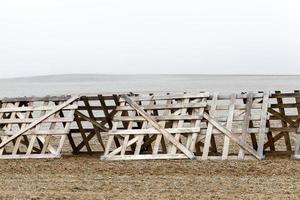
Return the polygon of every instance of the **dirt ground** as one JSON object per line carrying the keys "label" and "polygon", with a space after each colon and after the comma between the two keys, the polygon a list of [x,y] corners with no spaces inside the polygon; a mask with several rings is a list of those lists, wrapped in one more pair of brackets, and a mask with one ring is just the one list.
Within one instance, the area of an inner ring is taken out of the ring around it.
{"label": "dirt ground", "polygon": [[187,160],[135,161],[100,161],[97,155],[82,155],[80,156],[65,156],[59,159],[23,160],[0,160],[0,167],[1,172],[0,179],[0,199],[102,199],[155,199],[257,199],[300,199],[300,161],[291,160],[284,158],[274,160],[254,161],[191,161]]}

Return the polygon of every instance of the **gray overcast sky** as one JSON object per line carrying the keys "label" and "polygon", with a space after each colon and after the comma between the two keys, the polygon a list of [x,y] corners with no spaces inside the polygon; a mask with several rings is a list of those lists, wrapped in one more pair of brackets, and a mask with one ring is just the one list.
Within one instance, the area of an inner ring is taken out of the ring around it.
{"label": "gray overcast sky", "polygon": [[7,77],[50,74],[89,73],[192,73],[215,74],[229,73],[246,74],[300,74],[300,1],[253,0],[157,0],[44,0],[1,0],[0,5],[0,78]]}

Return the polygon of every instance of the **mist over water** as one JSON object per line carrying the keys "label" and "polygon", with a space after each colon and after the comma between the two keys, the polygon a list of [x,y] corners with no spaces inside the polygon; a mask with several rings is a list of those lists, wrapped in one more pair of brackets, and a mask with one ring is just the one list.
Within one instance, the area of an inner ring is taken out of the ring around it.
{"label": "mist over water", "polygon": [[31,96],[60,95],[86,93],[120,93],[131,92],[144,93],[154,92],[158,93],[165,92],[189,92],[210,91],[229,92],[252,91],[272,91],[276,90],[291,91],[296,89],[300,89],[300,76],[272,76],[226,75],[88,75],[59,75],[43,76],[24,78],[0,79],[0,97]]}

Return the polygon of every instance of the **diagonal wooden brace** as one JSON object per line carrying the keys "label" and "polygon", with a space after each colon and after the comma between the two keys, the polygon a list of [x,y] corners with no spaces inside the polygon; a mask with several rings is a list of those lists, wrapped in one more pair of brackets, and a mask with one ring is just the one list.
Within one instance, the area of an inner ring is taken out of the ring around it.
{"label": "diagonal wooden brace", "polygon": [[283,114],[278,112],[271,108],[268,108],[268,112],[272,114],[277,118],[291,125],[289,126],[292,127],[297,127],[298,123],[297,125],[297,121],[294,121],[288,118],[284,115]]}
{"label": "diagonal wooden brace", "polygon": [[239,138],[232,134],[232,132],[230,131],[218,122],[211,117],[206,113],[204,113],[203,116],[205,119],[221,132],[231,139],[231,140],[235,142],[243,149],[252,155],[259,160],[261,160],[262,159],[256,151],[249,145],[243,140]]}
{"label": "diagonal wooden brace", "polygon": [[91,118],[76,110],[75,113],[77,115],[85,120],[90,122],[91,123],[95,126],[99,128],[101,131],[108,132],[109,130],[109,129],[100,123],[99,123],[95,120]]}
{"label": "diagonal wooden brace", "polygon": [[172,143],[180,150],[189,158],[191,159],[195,159],[195,155],[191,151],[175,139],[172,134],[171,134],[160,126],[151,116],[130,98],[126,95],[122,95],[122,98],[125,99],[128,104],[133,108],[144,118],[159,132],[167,139]]}

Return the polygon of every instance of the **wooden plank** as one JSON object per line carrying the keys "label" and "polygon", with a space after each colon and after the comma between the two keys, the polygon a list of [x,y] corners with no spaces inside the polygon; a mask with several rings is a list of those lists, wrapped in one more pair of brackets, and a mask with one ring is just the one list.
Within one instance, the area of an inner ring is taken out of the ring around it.
{"label": "wooden plank", "polygon": [[192,159],[196,158],[195,157],[193,153],[187,149],[187,148],[177,141],[176,140],[170,133],[160,127],[160,125],[146,112],[126,95],[122,95],[122,98],[124,98],[128,104],[134,108],[140,115],[147,119],[148,122],[157,130],[167,139],[172,143],[189,158]]}
{"label": "wooden plank", "polygon": [[[49,147],[50,140],[52,136],[52,135],[47,134],[45,137],[45,139],[43,141],[43,146],[41,152],[41,154],[45,154],[47,150]],[[50,148],[49,151],[53,154],[55,154],[55,150],[54,153]]]}
{"label": "wooden plank", "polygon": [[278,119],[283,121],[295,127],[298,125],[294,122],[294,121],[289,118],[288,118],[284,115],[279,112],[278,112],[271,108],[268,108],[268,112],[272,114]]}
{"label": "wooden plank", "polygon": [[60,155],[50,154],[51,153],[47,154],[49,153],[45,154],[28,154],[30,155],[24,154],[8,155],[0,155],[0,159],[43,159],[56,158],[60,158]]}
{"label": "wooden plank", "polygon": [[291,92],[293,93],[273,93],[271,94],[271,98],[281,98],[296,97],[300,97],[300,93],[295,93]]}
{"label": "wooden plank", "polygon": [[[69,133],[64,130],[30,130],[23,134],[24,135],[44,135],[42,136],[47,135],[65,135]],[[0,135],[3,136],[5,135],[10,136],[16,134],[16,131],[0,131]]]}
{"label": "wooden plank", "polygon": [[[287,151],[291,151],[291,145],[290,141],[289,132],[285,132],[284,134],[285,142],[287,149]],[[284,107],[280,107],[279,110],[280,114],[284,116],[286,116]],[[281,120],[281,123],[282,127],[286,127],[288,126],[286,121]],[[278,105],[281,104],[283,104],[283,102],[282,98],[277,98],[277,101]],[[281,92],[279,91],[275,91],[275,93],[279,94]]]}
{"label": "wooden plank", "polygon": [[[298,116],[300,116],[300,96],[297,96],[296,98],[297,108]],[[300,118],[299,118],[294,122],[297,124],[298,128],[297,133],[299,133],[300,129],[299,131],[300,122]],[[298,90],[293,91],[295,92],[295,93],[300,95],[300,91]]]}
{"label": "wooden plank", "polygon": [[[26,123],[29,124],[35,122],[37,118],[24,118],[14,119],[10,118],[12,119],[0,119],[0,124],[22,124]],[[61,123],[66,122],[73,122],[73,119],[71,118],[59,118],[57,119],[47,119],[42,122],[45,123],[49,123],[58,122],[56,123],[63,122]],[[19,112],[18,114],[20,114]]]}
{"label": "wooden plank", "polygon": [[204,113],[204,118],[209,121],[212,125],[223,133],[227,136],[233,141],[235,142],[246,151],[252,155],[256,158],[260,160],[262,159],[258,153],[249,145],[244,141],[240,139],[241,138],[235,136],[227,129],[216,121],[210,116],[206,113]]}
{"label": "wooden plank", "polygon": [[[12,154],[12,155],[16,155],[19,150],[20,142],[21,144],[22,137],[18,137],[16,140],[16,142],[13,149]],[[24,115],[25,118],[28,118],[30,116],[31,112],[32,111],[27,111]],[[22,129],[26,128],[27,124],[22,124],[21,126],[21,130]],[[28,105],[31,106],[33,105],[33,102],[29,102]],[[13,135],[13,133],[9,134],[7,132],[3,134],[7,135]]]}
{"label": "wooden plank", "polygon": [[[225,94],[226,93],[222,93],[218,94],[218,100],[227,100],[225,99],[229,100],[231,96],[231,93]],[[239,93],[241,94],[236,94],[236,99],[247,99],[247,93]],[[261,98],[263,97],[263,93],[253,93],[253,98]],[[213,97],[213,94],[210,94],[210,99],[214,98]],[[260,102],[255,102],[258,103]]]}
{"label": "wooden plank", "polygon": [[92,150],[89,144],[89,140],[87,140],[86,131],[83,127],[81,121],[80,121],[78,116],[76,112],[75,113],[74,115],[76,123],[80,132],[80,134],[83,140],[84,144],[86,148],[89,153],[92,153]]}
{"label": "wooden plank", "polygon": [[[100,158],[102,159],[106,159],[108,156],[110,152],[111,146],[112,148],[112,143],[115,137],[116,136],[110,135],[109,135],[106,145],[104,152],[104,155]],[[113,124],[112,131],[116,131],[118,129],[119,121],[113,121]],[[115,115],[116,116],[121,116],[123,111],[117,111]],[[125,105],[125,102],[123,102],[121,103],[119,104],[123,106]],[[118,148],[122,148],[120,145]],[[116,103],[117,105],[117,102]]]}
{"label": "wooden plank", "polygon": [[[61,154],[61,151],[63,147],[64,142],[67,136],[66,135],[62,135],[57,148],[56,153],[57,155]],[[64,130],[67,132],[71,131],[70,130],[71,123],[69,122],[70,123],[66,123],[64,126]],[[74,119],[75,110],[71,110],[69,113],[69,117],[73,117]]]}
{"label": "wooden plank", "polygon": [[[121,155],[125,155],[125,152],[128,146],[129,146],[128,144],[129,138],[130,140],[130,135],[125,135],[123,142],[121,151]],[[128,124],[127,129],[132,129],[133,125],[133,123],[131,120]],[[133,111],[132,114],[135,115],[136,115],[136,111]]]}
{"label": "wooden plank", "polygon": [[[104,110],[102,106],[94,105],[90,105],[89,108],[92,110],[96,110],[101,111],[99,110]],[[80,105],[82,106],[78,106],[78,110],[87,110],[88,107],[87,106],[83,105],[85,106]],[[115,110],[116,106],[106,106],[106,109],[109,110]]]}
{"label": "wooden plank", "polygon": [[[145,137],[145,134],[141,134],[143,135],[139,135],[138,138],[134,153],[134,155],[139,155],[142,147],[143,145],[144,138],[146,139],[150,137]],[[148,121],[143,121],[142,126],[139,128],[143,129],[146,129],[148,125]],[[156,101],[149,101],[149,104],[147,105],[154,105],[154,102]],[[151,110],[149,110],[146,112],[150,114],[151,112]],[[153,99],[153,96],[152,97]]]}
{"label": "wooden plank", "polygon": [[31,102],[42,101],[40,102],[49,101],[66,101],[72,97],[69,95],[66,96],[53,96],[37,97],[33,97],[35,96],[29,97],[25,97],[9,98],[3,98],[1,101],[5,103],[9,103],[22,102]]}
{"label": "wooden plank", "polygon": [[297,133],[296,136],[295,146],[294,157],[295,158],[299,159],[300,157],[300,133]]}
{"label": "wooden plank", "polygon": [[[151,128],[147,129],[140,128],[142,129],[123,130],[118,130],[114,131],[106,132],[103,134],[114,135],[143,135],[148,134],[146,135],[155,134],[161,134],[160,132],[155,129]],[[207,131],[207,128],[202,126],[198,126],[200,127],[190,128],[166,128],[166,130],[172,134],[181,133],[181,134],[198,133],[202,135],[206,135]],[[240,128],[232,128],[231,132],[235,135],[241,135],[242,131],[242,129]],[[249,128],[248,133],[258,133],[259,129],[260,128]],[[213,129],[212,133],[215,135],[223,134],[222,133],[222,132],[216,129]]]}
{"label": "wooden plank", "polygon": [[[175,125],[173,122],[173,127],[177,126],[175,127],[177,128],[182,128],[184,124],[184,120],[178,120],[180,121],[175,121]],[[173,144],[171,147],[170,153],[172,154],[176,154],[177,153],[177,149],[175,145]],[[176,133],[174,137],[176,141],[180,142],[181,133]],[[187,111],[187,108],[182,108],[180,111],[180,115],[185,115]],[[190,100],[189,98],[185,99],[182,99],[182,101],[184,104],[188,104]],[[187,148],[188,150],[188,147]]]}
{"label": "wooden plank", "polygon": [[[242,133],[242,128],[233,128],[232,127],[231,132],[236,135],[241,135]],[[248,133],[253,134],[251,133],[255,134],[258,133],[260,129],[258,128],[249,128],[248,131]],[[213,136],[214,135],[222,134],[221,131],[217,130],[218,129],[213,129],[212,134],[213,132]],[[205,128],[204,130],[200,125],[200,128],[202,128],[200,132],[201,135],[206,134]],[[266,130],[268,130],[267,128]]]}
{"label": "wooden plank", "polygon": [[[103,160],[110,160],[108,159],[117,155],[115,154],[117,154],[122,151],[123,146],[121,146],[108,153],[106,155],[106,153],[100,158]],[[127,146],[129,146],[137,142],[139,138],[137,137],[135,137],[133,138],[129,140],[128,139]]]}
{"label": "wooden plank", "polygon": [[[170,114],[168,115],[156,116],[152,116],[156,121],[160,121],[183,120],[200,120],[204,117],[200,115],[174,115]],[[117,116],[112,120],[117,121],[145,121],[146,119],[140,116]]]}
{"label": "wooden plank", "polygon": [[[253,94],[251,91],[247,96],[246,107],[246,111],[244,117],[244,121],[242,127],[242,132],[241,136],[242,140],[246,141],[246,137],[249,133],[249,128],[251,116],[251,110],[253,102]],[[245,155],[244,151],[241,147],[239,150],[238,157],[238,159],[244,159]]]}
{"label": "wooden plank", "polygon": [[[207,103],[205,102],[202,102],[198,103],[186,103],[163,105],[145,105],[139,107],[144,110],[158,110],[173,109],[190,108],[197,108],[206,107],[207,105]],[[132,107],[128,106],[118,106],[116,109],[116,110],[121,111],[126,111],[135,110]]]}
{"label": "wooden plank", "polygon": [[75,111],[75,114],[79,116],[79,117],[84,119],[84,120],[89,122],[93,125],[97,127],[101,130],[105,132],[109,131],[109,129],[100,123],[99,123],[92,118],[89,117],[85,115],[78,111]]}
{"label": "wooden plank", "polygon": [[[177,94],[171,95],[173,94],[165,95],[156,95],[154,100],[153,97],[154,96],[146,96],[130,97],[132,100],[133,101],[143,101],[160,100],[177,99],[195,98],[200,98],[209,97],[209,93],[207,92],[201,92],[203,93],[187,94]],[[125,101],[125,99],[120,99],[120,102]]]}
{"label": "wooden plank", "polygon": [[[229,109],[229,105],[223,104],[225,105],[220,104],[219,106],[218,104],[216,109],[219,110],[227,110]],[[246,105],[241,104],[237,104],[236,106],[235,104],[235,109],[240,110],[246,110]],[[262,107],[262,105],[260,104],[253,104],[252,109],[261,109]]]}
{"label": "wooden plank", "polygon": [[[47,111],[54,110],[52,109],[56,106],[40,106],[36,107],[32,106],[28,106],[26,107],[8,107],[2,108],[0,109],[0,113],[16,112],[20,112],[37,111]],[[66,107],[65,106],[64,110],[72,110],[77,109],[78,106],[76,105],[70,105]]]}
{"label": "wooden plank", "polygon": [[[232,128],[232,127],[234,112],[235,106],[236,94],[232,94],[230,101],[228,113],[227,115],[228,117],[226,125],[226,127],[230,132]],[[222,154],[222,160],[228,159],[229,147],[230,141],[229,137],[225,135],[224,140],[224,142]]]}
{"label": "wooden plank", "polygon": [[265,92],[263,98],[263,106],[261,111],[261,115],[260,130],[258,136],[258,147],[257,152],[261,159],[265,156],[263,156],[264,147],[266,132],[266,124],[268,111],[268,107],[269,93]]}
{"label": "wooden plank", "polygon": [[107,105],[106,105],[104,97],[102,95],[98,95],[98,97],[100,101],[101,105],[103,108],[103,112],[105,116],[106,121],[110,128],[112,128],[112,120],[110,115],[108,109]]}
{"label": "wooden plank", "polygon": [[[293,127],[289,126],[287,127],[271,127],[270,130],[271,131],[273,132],[296,132],[298,128],[297,127]],[[285,133],[283,133],[282,136],[283,138]]]}
{"label": "wooden plank", "polygon": [[[162,140],[163,139],[161,134],[160,134],[156,136],[156,138],[153,149],[153,153],[151,154],[156,155],[158,154],[160,144],[162,143],[162,148],[164,148],[166,151],[166,147],[164,145],[163,147],[164,143],[165,142],[161,142]],[[166,121],[160,121],[159,124],[162,128],[165,128],[166,124]],[[164,111],[163,115],[165,116],[169,115],[171,111],[169,110],[165,110],[167,111]],[[172,101],[170,98],[166,103],[167,105],[172,103]],[[158,118],[154,119],[157,120],[157,119]]]}
{"label": "wooden plank", "polygon": [[115,155],[111,157],[102,157],[102,160],[145,160],[162,159],[187,159],[186,155],[184,154],[154,154],[156,155],[150,154],[143,154],[141,155]]}
{"label": "wooden plank", "polygon": [[276,104],[270,104],[272,105],[269,107],[274,108],[276,109],[277,108],[281,109],[288,108],[293,108],[297,107],[297,103],[282,103],[282,99],[281,98],[277,98],[278,100],[281,99],[281,101],[280,101]]}
{"label": "wooden plank", "polygon": [[[81,101],[83,96],[89,101],[97,101],[99,100],[98,95],[92,94],[82,94],[80,98]],[[117,97],[120,95],[108,94],[102,94],[102,97],[106,100],[114,100],[115,97],[113,96],[117,96]]]}
{"label": "wooden plank", "polygon": [[[296,132],[296,136],[295,140],[296,138],[295,144],[294,159],[300,159],[300,126],[299,119],[297,119],[296,123],[298,124],[298,128]],[[300,115],[300,98],[300,94],[299,90],[295,90],[294,92],[298,95],[299,95],[299,96],[296,97],[297,109],[298,115]]]}
{"label": "wooden plank", "polygon": [[[211,140],[213,132],[213,124],[211,123],[209,123],[207,128],[205,140],[204,145],[202,156],[203,161],[208,159],[208,155],[211,144]],[[211,104],[211,109],[210,107],[209,114],[213,117],[214,117],[216,109],[218,97],[218,93],[214,93],[214,95]]]}
{"label": "wooden plank", "polygon": [[[86,120],[90,121],[91,122],[93,127],[94,127],[94,131],[97,138],[99,142],[103,149],[105,149],[105,146],[100,133],[101,131],[102,130],[98,127],[99,125],[94,119],[94,117],[93,110],[91,110],[89,101],[87,99],[85,96],[82,96],[81,99],[82,99],[84,103],[87,108],[87,110],[86,110],[88,113],[89,117],[87,117],[83,115],[80,115],[83,113],[77,112],[75,113]],[[90,120],[93,119],[93,121]]]}
{"label": "wooden plank", "polygon": [[[104,158],[102,156],[102,160],[142,160],[157,160],[161,159],[165,160],[174,159],[187,159],[186,155],[184,154],[159,154],[155,155],[149,154],[145,154],[141,155],[128,155],[122,156],[118,155],[112,156],[114,157]],[[209,156],[208,160],[219,160],[222,158],[219,156]],[[228,156],[228,159],[232,160],[236,160],[237,158],[237,156]],[[251,156],[245,156],[245,160],[252,160],[255,159]],[[196,156],[195,159],[197,160],[201,160],[202,158],[203,157]]]}
{"label": "wooden plank", "polygon": [[0,147],[1,148],[3,147],[10,142],[18,137],[22,135],[27,131],[33,128],[37,125],[45,120],[60,110],[64,108],[70,104],[78,99],[78,96],[76,96],[69,99],[69,100],[58,106],[54,109],[38,119],[30,124],[24,129],[19,131],[14,135],[10,137],[4,141],[1,142]]}
{"label": "wooden plank", "polygon": [[[197,155],[198,154],[199,156],[201,151],[200,148],[197,139],[199,139],[201,130],[201,120],[197,120],[192,123],[192,125],[196,128],[200,127],[200,131],[198,132],[192,133],[190,141],[187,142],[187,148],[188,148],[193,152],[196,150]],[[203,116],[204,110],[205,110],[204,108],[200,108],[198,114],[199,116]],[[197,113],[196,109],[193,109],[192,114],[196,115],[195,114]],[[207,98],[202,98],[202,100],[200,101],[206,102],[207,100]],[[197,147],[195,146],[199,147],[199,148],[196,148]],[[188,143],[189,142],[191,143]]]}
{"label": "wooden plank", "polygon": [[[33,147],[37,137],[36,135],[31,135],[31,139],[27,148],[26,155],[30,155],[32,151]],[[42,123],[38,124],[35,126],[35,130],[38,131],[40,130],[41,124]],[[46,111],[44,110],[43,109],[40,113],[40,117],[43,117],[41,116],[45,115]],[[43,104],[43,106],[48,106],[49,102],[50,101],[45,101]],[[53,116],[52,114],[51,118]],[[24,118],[23,116],[22,118]]]}

